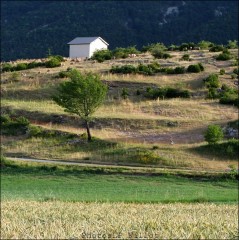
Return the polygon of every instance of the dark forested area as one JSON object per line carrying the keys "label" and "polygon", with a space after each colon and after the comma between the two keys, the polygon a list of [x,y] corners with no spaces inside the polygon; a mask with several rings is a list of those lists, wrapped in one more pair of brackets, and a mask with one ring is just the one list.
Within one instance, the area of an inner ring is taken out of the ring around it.
{"label": "dark forested area", "polygon": [[228,40],[234,40],[238,38],[238,1],[1,1],[1,55],[2,60],[14,60],[20,58],[34,58],[45,57],[49,48],[52,54],[68,55],[68,46],[66,43],[76,37],[91,36],[100,36],[110,44],[110,49],[135,45],[139,50],[142,46],[152,43],[161,42],[166,45],[175,44],[180,44],[184,42],[198,42],[202,40],[206,40],[221,44],[227,43]]}

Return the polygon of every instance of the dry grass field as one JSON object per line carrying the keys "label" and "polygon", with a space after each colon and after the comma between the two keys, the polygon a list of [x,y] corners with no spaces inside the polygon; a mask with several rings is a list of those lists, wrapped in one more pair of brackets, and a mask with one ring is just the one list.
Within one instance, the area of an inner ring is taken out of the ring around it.
{"label": "dry grass field", "polygon": [[[210,124],[217,124],[225,128],[229,123],[238,119],[238,107],[219,104],[218,100],[206,100],[207,90],[202,81],[213,72],[219,74],[221,69],[225,69],[225,75],[219,75],[220,82],[235,88],[231,75],[235,69],[234,60],[224,61],[216,61],[214,57],[219,54],[204,51],[188,51],[191,61],[180,61],[185,52],[172,52],[173,58],[156,60],[149,54],[141,54],[135,58],[119,59],[98,63],[94,61],[73,62],[68,60],[60,67],[50,69],[41,67],[15,72],[6,72],[1,74],[1,112],[16,117],[23,116],[29,119],[32,126],[40,126],[46,134],[30,137],[26,134],[17,136],[7,135],[1,136],[1,151],[5,157],[22,157],[39,159],[62,160],[98,164],[98,168],[77,169],[66,166],[67,174],[62,170],[63,166],[17,163],[2,167],[3,173],[2,192],[4,199],[1,204],[1,239],[238,239],[238,214],[236,181],[234,177],[238,162],[236,158],[218,151],[211,151],[204,140],[204,132]],[[105,103],[97,110],[91,123],[92,135],[96,138],[89,144],[84,137],[85,131],[81,119],[66,112],[51,100],[59,83],[68,80],[57,77],[58,73],[74,67],[82,72],[92,71],[99,74],[102,81],[110,87]],[[163,67],[186,66],[201,62],[206,70],[199,73],[171,74],[161,73],[151,76],[135,74],[113,74],[109,72],[112,66],[147,64],[156,61]],[[150,100],[143,95],[149,87],[170,87],[189,90],[193,96],[188,99],[179,98]],[[184,171],[190,171],[191,178],[176,177]],[[123,87],[130,93],[127,99],[123,99],[121,95]],[[221,180],[209,178],[218,172],[223,176]],[[161,172],[169,176],[154,178],[153,173]],[[126,165],[135,167],[134,170],[120,170]],[[114,165],[109,172],[102,164]],[[161,199],[170,200],[171,204],[163,204]],[[55,122],[55,117],[63,118],[63,122]],[[112,174],[114,167],[119,169],[117,174]],[[238,50],[230,50],[236,57]],[[230,175],[231,179],[223,178],[224,174]],[[188,203],[174,203],[185,199]],[[192,203],[195,199],[201,203]],[[135,203],[126,203],[127,199]],[[174,171],[175,177],[170,176]]]}
{"label": "dry grass field", "polygon": [[[58,130],[82,135],[85,131],[79,119],[67,113],[52,101],[52,95],[56,93],[57,84],[67,79],[55,78],[58,73],[69,68],[76,68],[83,72],[90,71],[98,73],[103,81],[109,86],[109,92],[105,104],[94,114],[95,120],[91,123],[93,136],[105,141],[113,142],[119,144],[121,149],[131,149],[139,146],[149,150],[153,145],[159,149],[155,152],[166,159],[164,164],[173,166],[177,165],[198,168],[225,170],[230,166],[237,164],[235,160],[213,156],[208,156],[202,152],[202,154],[191,150],[204,145],[204,132],[209,124],[218,124],[224,127],[231,121],[238,119],[238,108],[231,106],[218,104],[218,100],[211,100],[205,99],[207,90],[203,84],[203,79],[212,73],[219,73],[220,69],[225,69],[225,75],[219,75],[221,83],[225,83],[229,86],[233,86],[234,81],[230,76],[234,68],[233,60],[225,61],[216,61],[213,57],[219,53],[212,53],[205,50],[188,52],[192,61],[184,61],[180,60],[185,52],[172,52],[173,58],[155,60],[163,67],[187,66],[201,61],[206,70],[200,73],[170,74],[161,73],[151,76],[124,74],[109,74],[109,69],[114,66],[129,64],[149,63],[155,61],[150,54],[143,54],[133,59],[132,58],[106,61],[102,63],[92,61],[72,62],[68,60],[64,62],[64,66],[49,69],[41,67],[19,72],[17,79],[13,80],[13,73],[7,72],[2,74],[2,86],[1,90],[2,98],[2,112],[18,116],[25,116],[34,124],[50,130]],[[57,142],[38,138],[27,139],[23,137],[12,138],[5,135],[2,139],[2,152],[8,156],[21,156],[50,159],[81,160],[90,159],[95,162],[110,161],[114,162],[111,155],[105,156],[105,152],[98,151],[94,153],[88,149],[72,149],[71,146],[66,149]],[[136,90],[144,92],[147,87],[155,87],[158,86],[168,86],[190,90],[193,96],[189,99],[181,99],[147,100],[142,95],[136,95]],[[57,124],[52,121],[53,115],[61,115],[65,119],[65,123]],[[122,88],[128,88],[129,98],[125,100],[121,97]],[[125,157],[121,155],[115,158],[119,161]],[[235,56],[238,50],[231,50]],[[174,145],[169,144],[173,141]],[[170,125],[175,122],[174,126]]]}
{"label": "dry grass field", "polygon": [[238,208],[236,205],[194,204],[145,204],[105,203],[75,203],[54,201],[46,202],[24,201],[3,201],[2,206],[1,224],[2,224],[1,239],[237,239],[238,233]]}

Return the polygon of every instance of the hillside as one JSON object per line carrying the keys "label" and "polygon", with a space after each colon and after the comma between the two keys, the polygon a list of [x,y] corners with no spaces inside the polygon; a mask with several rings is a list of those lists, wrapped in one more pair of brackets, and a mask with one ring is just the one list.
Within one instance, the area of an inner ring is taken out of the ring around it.
{"label": "hillside", "polygon": [[131,46],[136,44],[138,49],[149,43],[162,42],[167,45],[185,42],[198,42],[202,40],[207,40],[220,44],[224,44],[229,40],[233,40],[238,38],[238,1],[89,1],[91,2],[82,1],[1,1],[1,53],[2,60],[14,60],[24,58],[40,58],[45,57],[49,48],[53,54],[68,55],[68,47],[66,43],[78,36],[101,36],[110,44],[110,48]]}
{"label": "hillside", "polygon": [[[233,74],[235,70],[235,60],[219,61],[214,59],[219,53],[206,50],[194,50],[186,52],[190,57],[190,61],[181,60],[185,52],[171,51],[172,59],[154,59],[150,53],[139,54],[136,58],[131,58],[110,60],[100,63],[91,60],[79,62],[75,60],[66,59],[60,67],[52,68],[40,67],[14,72],[2,72],[2,114],[8,114],[15,119],[20,116],[27,117],[34,126],[39,126],[44,129],[33,128],[31,135],[18,133],[14,138],[9,130],[2,138],[2,149],[5,156],[20,157],[26,157],[44,159],[61,159],[89,163],[154,166],[199,169],[224,170],[236,164],[237,153],[233,146],[228,146],[227,138],[215,149],[208,148],[204,140],[204,134],[209,124],[217,124],[227,129],[230,123],[238,119],[238,107],[231,105],[220,104],[218,98],[208,98],[210,92],[203,80],[211,74],[219,74],[219,87],[214,91],[219,91],[221,86],[224,90],[227,98],[235,99],[237,89],[236,80]],[[84,138],[85,131],[81,119],[66,112],[51,100],[59,83],[67,79],[60,77],[59,73],[63,71],[67,72],[70,68],[76,68],[82,72],[91,71],[99,74],[103,82],[108,85],[109,89],[108,95],[104,105],[97,111],[91,124],[93,136],[97,138],[89,145]],[[119,74],[110,72],[112,66],[124,66],[129,63],[134,66],[152,64],[157,62],[163,68],[187,67],[193,64],[201,63],[205,70],[197,73],[185,72],[181,74],[174,74],[161,71],[150,76],[142,74]],[[150,94],[158,87],[171,89],[171,95],[162,98],[153,98]],[[172,95],[176,91],[191,94],[186,98]],[[237,57],[238,49],[230,49],[232,56]],[[124,88],[128,94],[125,100],[122,94]],[[25,60],[14,61],[15,66]]]}

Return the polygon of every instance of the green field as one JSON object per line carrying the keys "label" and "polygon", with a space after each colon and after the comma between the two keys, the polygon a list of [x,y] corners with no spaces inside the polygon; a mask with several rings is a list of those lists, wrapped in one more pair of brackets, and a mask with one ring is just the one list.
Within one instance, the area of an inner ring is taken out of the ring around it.
{"label": "green field", "polygon": [[218,177],[213,179],[208,177],[182,176],[165,174],[135,173],[123,173],[116,169],[113,174],[104,170],[91,168],[69,167],[65,166],[61,167],[42,165],[11,164],[7,164],[2,170],[1,188],[3,200],[25,200],[48,201],[54,200],[67,201],[85,201],[93,202],[97,201],[104,202],[132,202],[151,203],[161,202],[165,203],[170,202],[236,202],[238,199],[238,186],[236,181]]}

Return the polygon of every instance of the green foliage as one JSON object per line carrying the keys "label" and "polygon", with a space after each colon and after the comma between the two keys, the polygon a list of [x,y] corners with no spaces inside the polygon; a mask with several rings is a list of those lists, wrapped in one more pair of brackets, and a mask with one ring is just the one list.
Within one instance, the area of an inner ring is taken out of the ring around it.
{"label": "green foliage", "polygon": [[56,78],[66,78],[70,77],[70,73],[71,69],[66,70],[68,71],[60,71],[56,76]]}
{"label": "green foliage", "polygon": [[215,144],[223,139],[224,136],[223,131],[221,127],[217,125],[209,125],[205,133],[204,137],[205,141],[206,141],[211,145]]}
{"label": "green foliage", "polygon": [[230,53],[224,52],[220,54],[216,57],[216,60],[223,61],[229,60],[232,59],[232,55]]}
{"label": "green foliage", "polygon": [[160,88],[147,88],[145,95],[145,97],[152,99],[156,99],[158,98],[162,99],[167,98],[180,98],[178,97],[185,98],[190,98],[190,92],[188,90],[184,90],[167,87],[163,88],[159,87]]}
{"label": "green foliage", "polygon": [[3,63],[1,66],[1,71],[4,72],[8,72],[12,71],[13,65],[9,63]]}
{"label": "green foliage", "polygon": [[209,41],[201,40],[203,41],[200,41],[197,45],[202,49],[208,49],[213,47],[214,45],[215,44]]}
{"label": "green foliage", "polygon": [[30,125],[28,129],[28,133],[27,131],[29,137],[36,137],[41,135],[42,133],[42,128],[37,126],[31,125]]}
{"label": "green foliage", "polygon": [[225,69],[220,69],[220,73],[219,71],[220,75],[224,75],[225,73]]}
{"label": "green foliage", "polygon": [[229,40],[227,46],[227,48],[232,49],[237,49],[238,47],[238,41],[236,40],[233,41]]}
{"label": "green foliage", "polygon": [[161,52],[163,52],[168,49],[167,48],[163,43],[151,43],[153,44],[149,44],[147,45],[142,47],[142,52],[151,52],[151,54],[153,50],[154,51],[156,49]]}
{"label": "green foliage", "polygon": [[209,88],[218,88],[220,86],[220,82],[217,74],[210,74],[207,78],[203,80],[206,87]]}
{"label": "green foliage", "polygon": [[239,75],[239,68],[235,68],[234,70],[233,68],[233,73],[237,75]]}
{"label": "green foliage", "polygon": [[190,65],[188,66],[187,71],[193,73],[198,73],[205,70],[204,69],[204,68],[202,64],[200,63],[192,65]]}
{"label": "green foliage", "polygon": [[65,109],[65,111],[76,114],[86,121],[86,127],[88,135],[88,140],[91,141],[91,135],[90,135],[88,122],[89,122],[93,114],[97,109],[103,102],[105,98],[107,91],[107,86],[101,82],[98,75],[91,73],[82,74],[75,69],[70,72],[70,81],[63,82],[59,86],[57,95],[53,97],[53,100],[59,105]]}
{"label": "green foliage", "polygon": [[50,57],[49,59],[45,64],[46,67],[49,68],[53,68],[61,66],[61,63],[57,57]]}
{"label": "green foliage", "polygon": [[225,49],[223,45],[215,45],[208,50],[211,52],[219,52],[224,50]]}
{"label": "green foliage", "polygon": [[179,46],[179,50],[182,51],[188,50],[191,49],[195,49],[193,48],[197,45],[195,43],[191,42],[189,43],[183,43]]}
{"label": "green foliage", "polygon": [[153,48],[151,52],[154,57],[158,59],[165,59],[173,57],[168,53],[166,53],[156,48]]}
{"label": "green foliage", "polygon": [[127,99],[129,95],[128,90],[127,88],[123,88],[121,93],[121,97],[124,99]]}
{"label": "green foliage", "polygon": [[111,73],[121,73],[125,74],[132,73],[137,73],[137,68],[132,65],[124,65],[120,67],[118,66],[112,66],[112,68],[110,70]]}
{"label": "green foliage", "polygon": [[15,70],[17,71],[26,70],[28,67],[26,63],[20,63],[16,65]]}
{"label": "green foliage", "polygon": [[208,92],[207,98],[210,99],[215,99],[219,98],[219,95],[217,89],[212,87],[209,87]]}
{"label": "green foliage", "polygon": [[102,49],[104,50],[99,50],[95,52],[94,53],[92,57],[90,58],[93,60],[97,60],[98,62],[102,62],[106,60],[110,60],[112,57],[112,53],[111,51],[107,49]]}
{"label": "green foliage", "polygon": [[58,104],[66,109],[66,111],[73,113],[78,115],[84,119],[88,119],[104,101],[107,91],[107,87],[100,80],[98,75],[92,73],[82,74],[75,69],[70,72],[70,81],[65,82],[60,84],[58,91],[58,95],[54,96],[54,101]]}
{"label": "green foliage", "polygon": [[184,54],[181,59],[182,60],[186,61],[190,61],[190,55],[188,54]]}
{"label": "green foliage", "polygon": [[27,69],[37,68],[38,67],[45,66],[45,63],[40,62],[36,62],[34,61],[27,64]]}
{"label": "green foliage", "polygon": [[236,89],[231,88],[227,88],[222,94],[221,92],[219,103],[223,104],[232,105],[239,107],[239,102],[238,93]]}
{"label": "green foliage", "polygon": [[4,135],[21,135],[26,133],[28,129],[30,123],[29,122],[26,118],[22,117],[19,117],[15,119],[12,118],[8,115],[2,115],[0,119],[1,129],[1,133]]}

